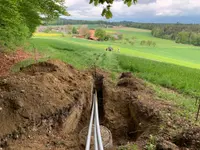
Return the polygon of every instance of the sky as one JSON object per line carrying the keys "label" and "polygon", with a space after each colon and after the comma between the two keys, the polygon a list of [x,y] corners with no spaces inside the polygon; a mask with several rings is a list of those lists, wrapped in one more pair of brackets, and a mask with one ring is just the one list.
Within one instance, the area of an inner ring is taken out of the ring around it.
{"label": "sky", "polygon": [[106,5],[107,4],[103,5],[94,6],[93,4],[89,4],[89,0],[65,0],[65,5],[67,6],[67,10],[71,15],[68,19],[94,20],[120,21],[146,22],[161,23],[174,23],[178,22],[183,23],[200,23],[200,0],[138,0],[137,4],[130,7],[124,4],[122,0],[116,0],[113,5],[112,4],[111,10],[113,13],[113,18],[108,20],[101,16],[101,13],[103,9]]}

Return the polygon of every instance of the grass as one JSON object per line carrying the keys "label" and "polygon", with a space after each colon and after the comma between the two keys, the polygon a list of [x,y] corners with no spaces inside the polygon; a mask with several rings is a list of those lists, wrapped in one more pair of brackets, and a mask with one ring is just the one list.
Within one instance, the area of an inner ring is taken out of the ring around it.
{"label": "grass", "polygon": [[[55,37],[50,34],[43,33],[37,34],[30,40],[31,46],[28,47],[27,50],[32,51],[33,44],[40,53],[44,54],[46,58],[53,58],[60,59],[71,64],[80,69],[88,68],[95,64],[100,67],[104,69],[110,70],[114,72],[129,71],[133,72],[135,75],[157,85],[159,85],[173,89],[174,89],[182,93],[188,94],[192,96],[200,96],[200,58],[199,60],[200,52],[200,48],[195,46],[179,44],[174,43],[173,41],[155,38],[151,36],[150,30],[145,30],[130,28],[121,28],[117,29],[105,29],[109,32],[121,32],[124,36],[124,40],[118,41],[105,41],[107,42],[90,41],[85,39],[73,38],[70,36],[63,37],[57,33]],[[141,46],[140,43],[143,40],[149,40],[154,41],[157,43],[156,47]],[[120,48],[120,53],[116,51],[112,52],[106,52],[105,50],[108,46],[112,46],[115,50]],[[129,44],[126,39],[130,39],[128,40],[134,41],[134,44]],[[14,67],[14,70],[18,70],[21,64],[18,64],[18,66]],[[23,65],[30,64],[27,62],[22,62]],[[125,45],[124,42],[127,42]]]}
{"label": "grass", "polygon": [[[120,48],[121,54],[125,54],[126,55],[139,57],[157,61],[170,63],[183,66],[200,69],[200,61],[199,57],[200,53],[200,48],[195,46],[180,44],[175,43],[174,41],[156,38],[152,36],[149,30],[134,29],[128,28],[120,29],[106,29],[108,33],[114,33],[118,32],[123,33],[125,39],[127,38],[134,42],[134,44],[129,44],[126,40],[116,41],[100,42],[90,41],[82,39],[67,37],[61,40],[65,40],[71,43],[77,44],[81,44],[83,46],[88,46],[93,49],[94,48],[104,49],[108,46],[112,46],[115,50],[116,49]],[[150,46],[141,46],[140,43],[143,40],[150,40],[156,42],[156,47]],[[51,38],[56,38],[61,39],[60,37],[53,37]],[[135,40],[131,40],[134,36]]]}
{"label": "grass", "polygon": [[178,93],[171,90],[169,90],[160,86],[152,84],[152,83],[147,82],[147,84],[150,88],[154,90],[158,100],[163,100],[171,102],[181,109],[179,110],[178,108],[176,111],[176,115],[180,116],[181,117],[185,117],[186,119],[195,121],[195,117],[197,117],[193,115],[196,114],[197,110],[197,106],[195,106],[196,100],[196,99],[189,97],[191,96],[186,96]]}
{"label": "grass", "polygon": [[138,146],[137,145],[132,143],[128,143],[128,144],[124,146],[120,146],[116,149],[119,150],[138,150]]}
{"label": "grass", "polygon": [[39,52],[45,55],[47,55],[48,58],[60,59],[73,65],[77,67],[78,68],[85,68],[91,65],[96,57],[98,55],[102,53],[97,50],[93,49],[92,51],[86,46],[81,46],[77,44],[77,45],[74,44],[64,40],[55,39],[39,38],[34,38],[29,41],[33,44],[34,44],[38,51]]}
{"label": "grass", "polygon": [[140,58],[122,55],[117,55],[118,62],[120,67],[124,70],[133,72],[135,75],[146,80],[158,85],[169,88],[177,90],[182,93],[188,94],[194,96],[200,96],[200,70],[198,69],[189,68],[181,66],[159,62],[154,61]]}

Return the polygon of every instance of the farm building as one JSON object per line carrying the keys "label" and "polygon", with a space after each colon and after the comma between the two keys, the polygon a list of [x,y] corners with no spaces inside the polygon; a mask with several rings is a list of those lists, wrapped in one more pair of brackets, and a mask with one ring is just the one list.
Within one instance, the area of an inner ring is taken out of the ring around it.
{"label": "farm building", "polygon": [[[88,39],[97,41],[98,39],[99,38],[95,37],[95,29],[91,29],[87,31],[89,35],[88,38]],[[86,35],[82,35],[87,33],[82,33],[82,30],[81,32],[79,28],[78,32],[79,34],[75,37],[80,38],[85,38]],[[85,32],[86,32],[86,31],[85,30]]]}
{"label": "farm building", "polygon": [[90,29],[89,32],[90,35],[88,39],[97,41],[98,39],[99,38],[95,37],[95,29]]}

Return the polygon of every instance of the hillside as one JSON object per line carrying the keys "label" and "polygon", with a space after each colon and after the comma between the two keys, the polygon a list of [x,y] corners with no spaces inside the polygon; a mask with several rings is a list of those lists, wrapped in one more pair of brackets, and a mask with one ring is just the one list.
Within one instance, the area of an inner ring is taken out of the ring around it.
{"label": "hillside", "polygon": [[[186,108],[181,107],[180,104],[157,97],[156,91],[154,90],[144,82],[128,73],[124,73],[116,80],[112,82],[112,74],[98,69],[95,71],[94,69],[82,71],[76,70],[72,66],[56,60],[50,61],[38,63],[22,68],[20,72],[4,77],[0,77],[0,104],[1,108],[0,121],[0,136],[1,140],[0,144],[2,148],[14,150],[29,149],[57,149],[55,150],[69,149],[73,150],[84,149],[79,142],[80,138],[80,131],[88,124],[89,120],[91,104],[91,95],[94,73],[98,76],[103,76],[102,86],[101,88],[103,105],[99,105],[100,109],[100,117],[101,125],[108,127],[112,134],[114,149],[124,149],[132,147],[139,149],[149,148],[153,146],[155,148],[167,148],[178,149],[178,147],[187,147],[193,150],[200,148],[199,141],[199,127],[192,120],[187,117],[193,118],[194,114],[190,112],[185,117],[183,114]],[[190,138],[184,136],[186,133]],[[168,95],[169,92],[162,92]]]}
{"label": "hillside", "polygon": [[199,14],[200,3],[195,0],[186,1],[142,0],[18,0],[0,0],[0,150],[200,150],[200,33]]}
{"label": "hillside", "polygon": [[[200,63],[198,58],[199,48],[189,45],[177,44],[172,41],[152,37],[150,31],[141,29],[116,27],[118,28],[112,28],[104,29],[108,34],[115,35],[123,34],[123,38],[119,39],[104,41],[99,41],[89,40],[85,38],[79,38],[73,35],[58,33],[35,33],[33,38],[30,39],[29,44],[24,49],[23,53],[28,56],[25,60],[15,64],[10,68],[10,72],[6,71],[6,76],[0,78],[1,112],[2,112],[1,123],[1,147],[7,149],[79,149],[84,149],[80,142],[80,133],[82,129],[88,125],[90,116],[92,83],[98,79],[101,84],[99,96],[100,122],[111,131],[114,149],[147,149],[151,148],[158,149],[165,149],[170,148],[175,150],[179,148],[188,148],[192,150],[199,150],[199,121],[196,121],[197,106],[196,104],[200,90],[199,79],[200,81],[200,72],[199,67]],[[109,47],[113,47],[114,51],[105,51]]]}

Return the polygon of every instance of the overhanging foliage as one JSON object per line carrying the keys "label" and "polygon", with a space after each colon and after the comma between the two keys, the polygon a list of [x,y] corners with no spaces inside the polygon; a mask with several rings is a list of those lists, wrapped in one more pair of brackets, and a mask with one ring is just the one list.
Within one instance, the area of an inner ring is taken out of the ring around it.
{"label": "overhanging foliage", "polygon": [[[64,15],[68,15],[64,6],[64,0],[1,0],[0,3],[0,50],[2,50],[8,48],[13,48],[18,45],[19,45],[25,41],[23,40],[25,40],[30,37],[35,30],[38,25],[40,25],[43,19],[50,19],[58,17],[60,14]],[[43,16],[45,17],[40,17]]]}

